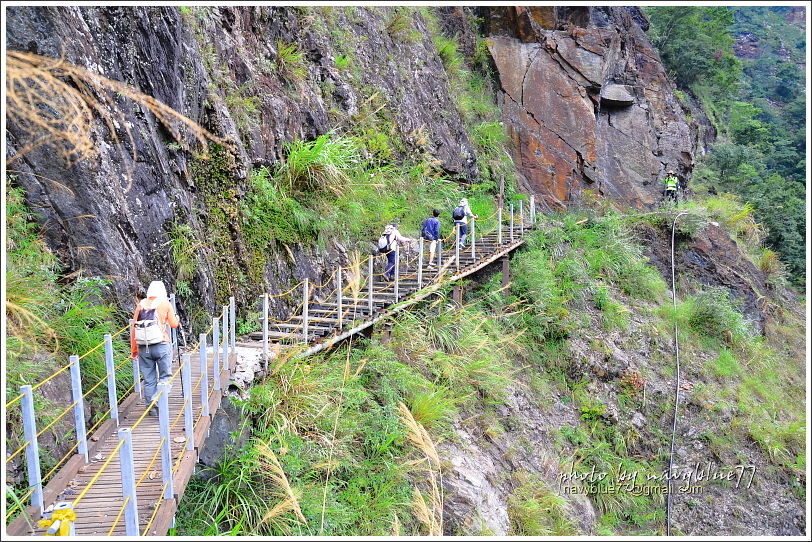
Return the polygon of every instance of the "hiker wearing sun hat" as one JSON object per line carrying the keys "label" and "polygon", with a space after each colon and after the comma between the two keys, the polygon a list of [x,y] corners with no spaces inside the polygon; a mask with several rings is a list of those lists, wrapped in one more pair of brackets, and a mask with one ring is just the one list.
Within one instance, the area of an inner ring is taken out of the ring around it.
{"label": "hiker wearing sun hat", "polygon": [[[178,328],[179,321],[168,299],[165,286],[162,281],[152,281],[147,290],[146,297],[137,304],[132,320],[130,338],[132,359],[138,359],[140,372],[144,379],[144,394],[145,404],[149,405],[155,397],[158,382],[168,381],[171,376],[172,348],[167,326]],[[157,415],[157,408],[152,408],[149,415]]]}
{"label": "hiker wearing sun hat", "polygon": [[467,221],[467,217],[478,218],[478,215],[473,214],[469,205],[467,198],[462,198],[457,206],[452,213],[452,219],[454,220],[455,228],[459,228],[459,240],[460,248],[465,247],[465,239],[468,233]]}

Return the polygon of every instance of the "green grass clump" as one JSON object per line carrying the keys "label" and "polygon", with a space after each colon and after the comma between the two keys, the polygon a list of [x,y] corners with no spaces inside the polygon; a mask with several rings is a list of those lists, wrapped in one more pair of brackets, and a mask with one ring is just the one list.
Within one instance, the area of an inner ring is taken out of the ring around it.
{"label": "green grass clump", "polygon": [[191,225],[187,223],[173,222],[168,233],[170,239],[169,243],[171,255],[176,267],[176,280],[188,282],[192,278],[193,278],[198,266],[197,257],[197,253],[203,247],[203,243],[197,240],[193,229]]}
{"label": "green grass clump", "polygon": [[511,528],[510,535],[517,536],[565,536],[577,534],[577,530],[569,516],[570,512],[567,500],[550,488],[541,480],[534,476],[520,472],[516,474],[519,484],[510,497],[508,503],[508,513]]}
{"label": "green grass clump", "polygon": [[275,65],[278,73],[283,77],[291,81],[296,82],[303,80],[307,74],[307,65],[304,56],[304,52],[300,51],[296,44],[292,43],[287,43],[278,38],[276,45],[277,45],[277,55],[275,61]]}
{"label": "green grass clump", "polygon": [[359,158],[357,148],[351,139],[324,134],[312,142],[297,141],[285,144],[286,157],[282,165],[278,168],[277,175],[283,189],[291,194],[312,193],[329,191],[337,195],[342,193],[350,180],[347,172],[357,164]]}

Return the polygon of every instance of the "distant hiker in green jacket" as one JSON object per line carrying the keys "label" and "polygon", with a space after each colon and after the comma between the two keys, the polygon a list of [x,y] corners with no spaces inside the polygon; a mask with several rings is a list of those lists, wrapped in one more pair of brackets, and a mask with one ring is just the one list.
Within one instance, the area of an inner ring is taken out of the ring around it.
{"label": "distant hiker in green jacket", "polygon": [[673,169],[669,169],[666,176],[663,181],[665,186],[665,198],[667,199],[671,198],[676,205],[677,201],[678,180]]}

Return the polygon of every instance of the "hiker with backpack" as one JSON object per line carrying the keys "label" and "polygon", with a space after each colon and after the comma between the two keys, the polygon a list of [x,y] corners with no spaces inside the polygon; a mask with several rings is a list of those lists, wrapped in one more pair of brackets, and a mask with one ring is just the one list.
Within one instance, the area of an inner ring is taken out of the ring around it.
{"label": "hiker with backpack", "polygon": [[676,204],[678,201],[678,182],[677,178],[673,169],[669,169],[666,176],[663,181],[665,186],[665,199],[671,199]]}
{"label": "hiker with backpack", "polygon": [[386,254],[387,258],[387,265],[383,280],[390,281],[394,279],[394,275],[396,252],[395,248],[398,244],[403,245],[415,240],[401,235],[397,228],[397,224],[388,224],[385,228],[383,233],[378,241],[378,250],[379,254]]}
{"label": "hiker with backpack", "polygon": [[465,239],[468,233],[467,221],[468,217],[478,218],[478,215],[473,214],[466,198],[462,198],[460,201],[458,206],[452,211],[452,219],[454,220],[455,228],[459,228],[459,245],[461,249],[465,246]]}
{"label": "hiker with backpack", "polygon": [[437,243],[440,237],[440,222],[438,218],[440,214],[440,209],[434,209],[431,216],[424,221],[421,231],[421,238],[430,241],[429,248],[428,269],[434,268],[434,259]]}
{"label": "hiker with backpack", "polygon": [[[133,359],[138,359],[140,372],[144,380],[144,398],[147,406],[152,402],[156,394],[158,383],[168,381],[171,377],[172,347],[167,325],[176,329],[180,323],[169,301],[164,284],[160,281],[153,281],[147,290],[145,299],[141,300],[136,306],[130,329],[131,354]],[[157,408],[153,407],[148,415],[158,416]]]}

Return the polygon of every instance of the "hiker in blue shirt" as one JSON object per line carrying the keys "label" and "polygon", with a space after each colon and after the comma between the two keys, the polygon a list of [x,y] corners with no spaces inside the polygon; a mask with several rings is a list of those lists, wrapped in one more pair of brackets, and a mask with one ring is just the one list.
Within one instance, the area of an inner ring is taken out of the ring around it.
{"label": "hiker in blue shirt", "polygon": [[426,240],[430,241],[429,250],[428,268],[434,268],[434,258],[436,249],[440,234],[440,222],[438,218],[440,214],[440,210],[435,208],[432,212],[433,216],[426,219],[423,224],[421,232],[421,237]]}

